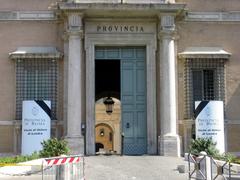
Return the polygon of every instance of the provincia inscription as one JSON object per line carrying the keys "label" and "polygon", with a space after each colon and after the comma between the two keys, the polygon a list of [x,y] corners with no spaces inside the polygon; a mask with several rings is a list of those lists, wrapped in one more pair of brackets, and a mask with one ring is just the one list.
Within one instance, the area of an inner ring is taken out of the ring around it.
{"label": "provincia inscription", "polygon": [[144,28],[143,26],[131,25],[100,25],[96,26],[96,28],[97,32],[106,33],[104,32],[109,33],[113,32],[118,33],[142,33],[144,32]]}
{"label": "provincia inscription", "polygon": [[220,153],[224,153],[225,152],[224,127],[224,117],[223,102],[221,101],[195,101],[195,114],[196,134],[196,138],[212,138],[213,141],[217,143],[216,146]]}

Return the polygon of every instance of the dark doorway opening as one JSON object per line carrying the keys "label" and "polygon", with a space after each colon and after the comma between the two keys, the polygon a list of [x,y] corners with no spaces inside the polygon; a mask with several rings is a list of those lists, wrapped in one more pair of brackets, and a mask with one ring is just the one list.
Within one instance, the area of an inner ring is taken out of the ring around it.
{"label": "dark doorway opening", "polygon": [[99,152],[99,150],[104,148],[104,145],[101,143],[96,143],[95,150],[97,152]]}
{"label": "dark doorway opening", "polygon": [[120,100],[120,83],[121,85],[120,76],[120,60],[96,60],[95,63],[95,100],[97,100],[103,97],[109,97],[107,96],[114,97]]}
{"label": "dark doorway opening", "polygon": [[[101,59],[97,59],[95,62],[95,124],[96,126],[95,131],[96,153],[98,153],[99,149],[103,149],[101,153],[107,153],[105,154],[114,153],[119,153],[120,155],[121,143],[120,135],[121,133],[121,125],[120,127],[121,117],[120,99],[121,95],[121,81],[120,76],[121,78],[120,69],[121,69],[120,60],[111,60],[109,59],[105,60]],[[107,108],[105,101],[107,98],[111,98],[114,102],[113,104],[111,113],[108,113]],[[108,130],[108,128],[102,127],[103,133],[101,133],[101,129],[97,129],[99,124],[104,124],[110,127],[111,131]]]}

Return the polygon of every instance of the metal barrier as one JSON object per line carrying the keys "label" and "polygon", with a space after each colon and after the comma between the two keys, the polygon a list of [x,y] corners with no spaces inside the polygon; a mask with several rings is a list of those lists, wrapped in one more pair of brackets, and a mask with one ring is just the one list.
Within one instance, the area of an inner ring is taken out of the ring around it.
{"label": "metal barrier", "polygon": [[[188,154],[188,159],[189,175],[189,179],[190,179],[207,180],[206,169],[206,165],[205,167],[201,167],[203,162],[206,160],[206,156],[200,157],[202,158],[197,158],[197,157],[191,154]],[[191,166],[191,163],[193,163],[193,166]],[[192,169],[194,170],[191,170]]]}
{"label": "metal barrier", "polygon": [[79,156],[70,156],[62,157],[48,158],[44,160],[43,159],[42,168],[42,180],[84,180],[84,158],[85,157],[77,155]]}
{"label": "metal barrier", "polygon": [[220,179],[227,180],[240,180],[240,173],[238,170],[234,169],[234,164],[228,162],[215,160],[214,158],[208,155],[206,155],[200,154],[199,156],[191,155],[193,154],[188,154],[188,165],[189,173],[188,171],[189,176],[189,180],[193,179],[202,180],[216,180]]}

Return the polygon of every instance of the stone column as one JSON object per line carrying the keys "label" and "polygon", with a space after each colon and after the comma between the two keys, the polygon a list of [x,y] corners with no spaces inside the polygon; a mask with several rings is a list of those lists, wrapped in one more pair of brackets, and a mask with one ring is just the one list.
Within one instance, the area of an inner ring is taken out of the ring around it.
{"label": "stone column", "polygon": [[161,134],[159,138],[159,145],[160,155],[169,156],[180,156],[180,142],[179,137],[177,133],[177,119],[176,86],[176,79],[175,56],[174,37],[175,25],[174,20],[174,16],[170,15],[161,15],[161,22],[159,35],[160,55],[160,122],[161,120],[160,126]]}
{"label": "stone column", "polygon": [[82,14],[76,13],[69,13],[68,16],[68,32],[67,30],[69,40],[68,45],[68,64],[67,69],[68,67],[67,74],[67,126],[66,139],[71,150],[71,154],[84,154],[84,140],[83,136],[81,132],[81,126],[83,114],[82,106],[83,106],[82,94],[83,90],[82,82],[83,80],[82,74],[83,68],[82,63],[83,65],[83,31],[82,18]]}

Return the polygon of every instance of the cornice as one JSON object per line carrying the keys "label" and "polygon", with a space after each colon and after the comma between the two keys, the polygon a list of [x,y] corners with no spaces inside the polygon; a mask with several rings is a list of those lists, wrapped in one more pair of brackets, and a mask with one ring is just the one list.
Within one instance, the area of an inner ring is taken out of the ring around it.
{"label": "cornice", "polygon": [[40,21],[47,20],[57,20],[57,17],[54,11],[0,11],[0,21],[19,20],[42,20]]}
{"label": "cornice", "polygon": [[227,60],[229,59],[231,55],[219,54],[192,54],[186,55],[178,54],[178,57],[181,59],[223,59]]}
{"label": "cornice", "polygon": [[25,59],[29,58],[34,59],[38,58],[41,59],[61,59],[63,56],[64,55],[55,48],[57,47],[47,46],[30,46],[28,47],[18,47],[17,50],[11,53],[9,53],[9,58],[14,60],[21,59]]}
{"label": "cornice", "polygon": [[175,13],[181,10],[185,9],[186,4],[175,4],[167,3],[169,4],[164,3],[156,4],[132,4],[122,3],[124,4],[118,3],[69,3],[63,2],[65,3],[59,3],[59,8],[60,10],[71,11],[77,11],[96,10],[103,10],[107,11],[108,10],[127,11],[131,10],[138,11],[144,11],[155,10],[163,12],[175,12]]}
{"label": "cornice", "polygon": [[208,22],[240,22],[240,11],[233,11],[231,12],[187,12],[186,14],[185,21]]}
{"label": "cornice", "polygon": [[231,57],[231,53],[228,52],[223,49],[221,48],[223,47],[189,47],[185,49],[185,51],[178,53],[178,57],[181,59],[207,59],[205,58],[212,59],[217,59],[215,60],[223,59],[227,60]]}
{"label": "cornice", "polygon": [[50,54],[41,54],[29,53],[27,54],[11,54],[10,53],[9,58],[13,60],[22,59],[61,59],[63,57],[62,53]]}

